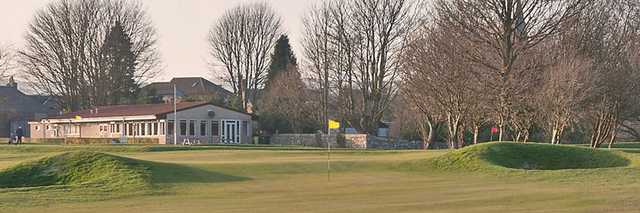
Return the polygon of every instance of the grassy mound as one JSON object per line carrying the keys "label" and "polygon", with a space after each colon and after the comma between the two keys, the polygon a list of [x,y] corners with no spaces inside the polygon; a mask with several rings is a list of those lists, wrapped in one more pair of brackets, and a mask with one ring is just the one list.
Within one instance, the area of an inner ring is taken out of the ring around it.
{"label": "grassy mound", "polygon": [[107,154],[94,152],[68,152],[20,164],[0,172],[0,188],[40,187],[45,186],[89,186],[93,188],[99,188],[110,191],[135,190],[141,189],[150,186],[150,173],[148,167],[139,161]]}
{"label": "grassy mound", "polygon": [[436,168],[447,169],[484,170],[494,168],[502,168],[534,170],[586,169],[626,166],[630,164],[629,160],[615,153],[604,150],[593,150],[589,148],[543,144],[539,144],[503,143],[489,143],[471,146],[459,150],[453,151],[437,158],[433,159],[432,163]]}

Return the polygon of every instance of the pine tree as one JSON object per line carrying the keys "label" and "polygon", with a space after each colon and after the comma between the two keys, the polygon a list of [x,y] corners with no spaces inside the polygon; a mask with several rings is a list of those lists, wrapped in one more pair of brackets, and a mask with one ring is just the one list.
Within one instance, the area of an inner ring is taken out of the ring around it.
{"label": "pine tree", "polygon": [[287,70],[289,65],[297,66],[297,60],[292,50],[289,39],[287,35],[282,35],[277,41],[276,45],[275,45],[273,54],[271,56],[271,62],[266,82],[267,88],[270,83],[277,75],[279,73],[283,72]]}
{"label": "pine tree", "polygon": [[274,51],[271,57],[271,62],[265,89],[264,93],[259,103],[258,112],[260,122],[264,131],[272,133],[292,133],[313,132],[317,128],[314,124],[313,120],[308,112],[311,111],[305,92],[305,86],[297,65],[297,60],[291,48],[287,35],[282,35],[278,40],[274,48]]}
{"label": "pine tree", "polygon": [[108,92],[107,104],[130,104],[136,102],[140,86],[137,81],[135,76],[136,66],[136,58],[132,48],[133,44],[130,37],[125,31],[122,25],[118,20],[111,29],[105,40],[102,51],[104,62],[106,69],[106,81],[102,81],[108,84],[107,88],[111,88]]}

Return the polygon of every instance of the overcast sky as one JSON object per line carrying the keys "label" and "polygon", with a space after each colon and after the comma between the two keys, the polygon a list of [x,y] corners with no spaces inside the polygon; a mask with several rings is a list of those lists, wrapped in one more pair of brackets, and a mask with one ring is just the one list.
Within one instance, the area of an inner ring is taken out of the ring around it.
{"label": "overcast sky", "polygon": [[[207,64],[211,59],[208,55],[208,48],[206,38],[209,30],[214,21],[222,15],[225,10],[232,8],[243,2],[256,2],[253,0],[142,0],[158,32],[159,42],[159,48],[164,66],[163,73],[157,80],[167,80],[173,77],[184,77],[199,76],[214,80]],[[24,34],[35,12],[41,9],[53,0],[0,0],[0,44],[9,44],[15,48],[21,48],[24,42]],[[302,28],[301,18],[306,10],[315,2],[320,0],[266,0],[283,18],[283,27],[292,40],[295,52],[299,55],[299,44]]]}

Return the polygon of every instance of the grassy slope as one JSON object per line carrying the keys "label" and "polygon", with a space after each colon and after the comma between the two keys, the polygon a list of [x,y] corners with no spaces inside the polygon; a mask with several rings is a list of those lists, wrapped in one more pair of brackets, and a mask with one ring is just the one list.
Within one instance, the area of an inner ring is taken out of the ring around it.
{"label": "grassy slope", "polygon": [[[509,171],[497,175],[489,174],[434,170],[428,164],[428,159],[440,156],[446,152],[376,152],[342,151],[333,154],[331,181],[327,183],[326,154],[320,151],[281,150],[277,151],[257,150],[201,150],[184,152],[126,152],[122,155],[155,162],[149,167],[155,175],[151,178],[158,186],[157,193],[137,196],[132,198],[99,201],[74,199],[76,192],[61,193],[59,203],[49,200],[41,201],[33,192],[25,192],[20,201],[38,205],[28,208],[23,205],[5,208],[0,210],[24,212],[116,212],[332,212],[499,212],[537,211],[544,212],[602,212],[606,211],[627,212],[638,212],[640,205],[636,201],[640,196],[635,193],[640,187],[631,177],[638,178],[637,154],[626,154],[631,160],[631,166],[613,168],[546,171]],[[0,163],[13,164],[18,160],[32,158],[33,155],[5,153],[0,152]],[[17,202],[16,195],[0,192],[0,203]],[[53,194],[49,190],[37,194]]]}
{"label": "grassy slope", "polygon": [[630,164],[629,160],[618,154],[607,150],[595,150],[588,148],[572,146],[561,146],[545,144],[499,143],[486,143],[454,151],[433,160],[434,166],[438,168],[447,170],[454,169],[477,170],[477,171],[506,168],[516,169],[539,170],[582,169],[617,167],[622,167]]}
{"label": "grassy slope", "polygon": [[83,186],[102,187],[108,190],[136,190],[145,187],[149,182],[149,173],[143,164],[135,160],[94,152],[70,152],[47,157],[34,161],[25,162],[0,172],[0,188],[9,188],[32,187],[64,185],[65,186]]}
{"label": "grassy slope", "polygon": [[[0,172],[0,194],[4,195],[8,202],[0,202],[0,207],[37,205],[67,200],[72,201],[82,201],[101,200],[138,195],[149,194],[151,190],[151,176],[148,165],[141,161],[105,154],[93,152],[70,152],[50,156],[17,164],[10,167]],[[37,194],[37,198],[28,198]],[[10,202],[19,200],[22,202]]]}

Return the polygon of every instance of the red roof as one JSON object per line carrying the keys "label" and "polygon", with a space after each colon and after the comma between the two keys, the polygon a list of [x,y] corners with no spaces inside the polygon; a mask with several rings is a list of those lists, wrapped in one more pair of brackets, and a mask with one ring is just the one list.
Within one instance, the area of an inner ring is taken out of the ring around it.
{"label": "red roof", "polygon": [[[134,116],[138,116],[153,115],[157,116],[172,113],[174,109],[172,103],[167,104],[151,104],[129,105],[125,105],[103,106],[85,110],[75,112],[67,113],[63,115],[59,116],[51,117],[48,119],[71,119],[79,116],[82,118],[92,118],[111,117]],[[178,112],[179,111],[201,106],[209,104],[208,102],[182,102],[177,104],[176,108]]]}

